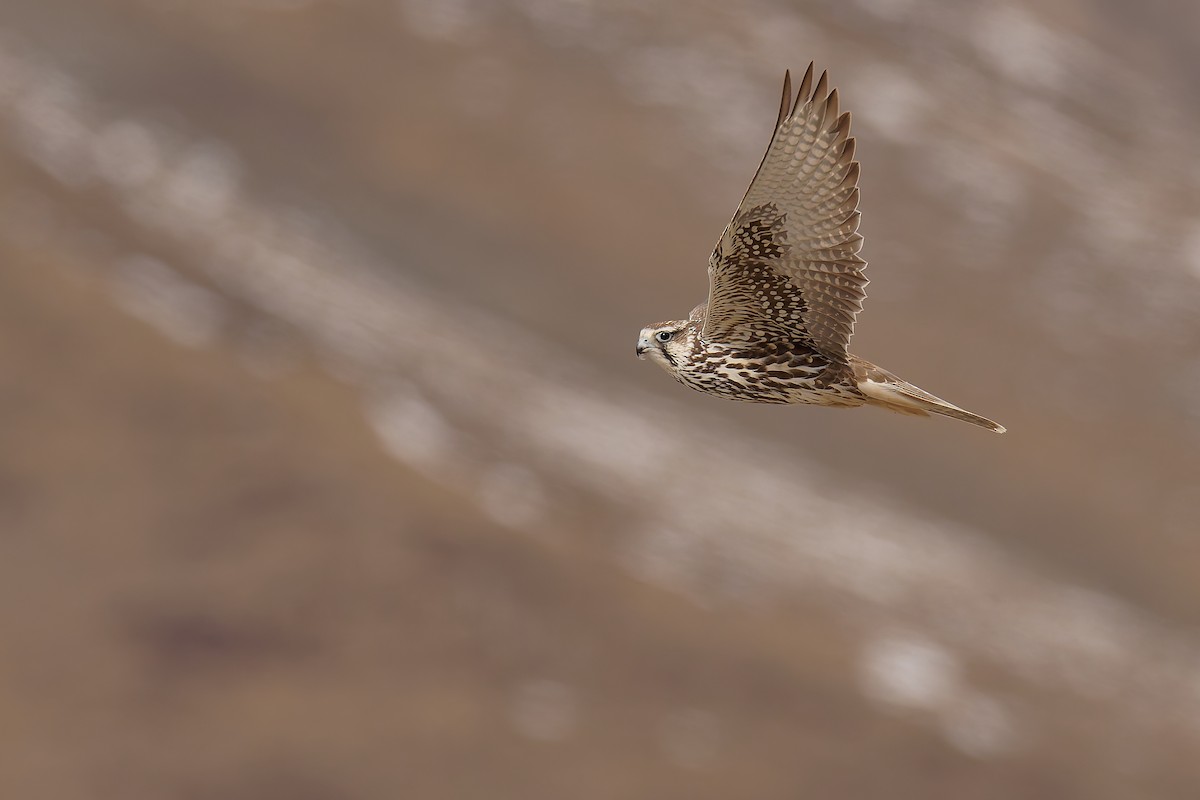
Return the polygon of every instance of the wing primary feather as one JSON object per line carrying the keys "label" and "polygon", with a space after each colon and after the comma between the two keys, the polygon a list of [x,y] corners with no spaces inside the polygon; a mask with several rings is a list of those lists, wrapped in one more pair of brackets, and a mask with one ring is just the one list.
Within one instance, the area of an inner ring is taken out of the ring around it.
{"label": "wing primary feather", "polygon": [[824,121],[835,120],[835,124],[830,126],[829,130],[836,129],[841,121],[839,117],[839,98],[838,91],[835,87],[830,93],[826,101],[824,111]]}
{"label": "wing primary feather", "polygon": [[[791,100],[790,70],[785,70],[783,93],[779,117],[759,166],[746,191],[741,202],[744,203],[770,153],[771,149],[774,144],[782,123],[786,118],[786,114]],[[810,81],[813,65],[811,61],[804,81]]]}
{"label": "wing primary feather", "polygon": [[815,65],[815,62],[810,61],[790,113],[794,115],[799,108],[808,100],[812,87],[812,83]]}
{"label": "wing primary feather", "polygon": [[828,71],[824,69],[813,91],[812,98],[814,103],[828,94]]}
{"label": "wing primary feather", "polygon": [[782,95],[781,103],[776,125],[777,130],[787,117],[791,106],[791,85],[790,70],[785,70],[785,74]]}
{"label": "wing primary feather", "polygon": [[839,188],[849,185],[851,186],[856,185],[860,174],[860,163],[856,161],[851,163],[850,167],[845,176],[839,184]]}
{"label": "wing primary feather", "polygon": [[853,137],[848,137],[843,145],[842,151],[839,157],[839,161],[844,163],[845,162],[853,161],[856,149],[856,139]]}
{"label": "wing primary feather", "polygon": [[832,138],[833,145],[836,149],[832,155],[840,156],[844,142],[849,138],[849,128],[843,124],[843,120],[840,116],[837,122],[835,122],[828,132]]}

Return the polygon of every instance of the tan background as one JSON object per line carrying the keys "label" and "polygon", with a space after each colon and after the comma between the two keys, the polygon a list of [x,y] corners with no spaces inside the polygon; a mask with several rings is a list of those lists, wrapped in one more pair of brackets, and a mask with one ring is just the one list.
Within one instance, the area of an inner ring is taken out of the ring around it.
{"label": "tan background", "polygon": [[[1200,794],[1200,316],[1200,11],[1190,2],[955,3],[941,0],[658,2],[579,0],[104,0],[8,0],[0,5],[0,795],[17,798],[1192,798]],[[766,145],[782,72],[813,60],[830,69],[858,133],[871,294],[853,349],[926,388],[1009,426],[1003,438],[945,420],[915,420],[873,411],[744,407],[686,392],[631,352],[641,325],[686,313],[705,293],[704,261]]]}

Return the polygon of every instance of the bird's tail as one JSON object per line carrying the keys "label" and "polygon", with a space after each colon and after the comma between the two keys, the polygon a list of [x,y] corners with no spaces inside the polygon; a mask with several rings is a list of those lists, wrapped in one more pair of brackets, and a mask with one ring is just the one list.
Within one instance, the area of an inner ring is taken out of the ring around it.
{"label": "bird's tail", "polygon": [[851,361],[858,387],[867,400],[868,404],[879,406],[895,412],[923,416],[933,413],[964,421],[990,430],[997,433],[1005,433],[1005,427],[989,419],[962,409],[927,392],[899,378],[890,372],[862,359],[852,356]]}

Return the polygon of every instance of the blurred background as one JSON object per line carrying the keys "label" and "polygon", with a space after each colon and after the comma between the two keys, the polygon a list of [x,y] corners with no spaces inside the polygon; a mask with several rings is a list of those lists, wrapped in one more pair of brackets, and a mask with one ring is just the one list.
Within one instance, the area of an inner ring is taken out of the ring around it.
{"label": "blurred background", "polygon": [[[10,798],[483,798],[1197,798],[1200,783],[1200,6],[1182,0],[953,3],[949,0],[209,0],[3,0],[0,16],[0,792]],[[802,72],[810,59],[829,70],[856,122],[871,295],[852,350],[1010,429],[1002,438],[958,423],[858,411],[735,405],[687,391],[632,353],[640,326],[684,314],[706,295],[705,261],[768,143],[784,68]]]}

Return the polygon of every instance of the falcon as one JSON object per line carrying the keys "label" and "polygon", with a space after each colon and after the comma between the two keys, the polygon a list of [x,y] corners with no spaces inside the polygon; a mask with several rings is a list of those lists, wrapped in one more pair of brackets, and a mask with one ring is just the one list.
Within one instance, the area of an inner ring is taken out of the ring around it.
{"label": "falcon", "polygon": [[865,296],[864,260],[858,255],[861,247],[858,177],[861,172],[850,131],[850,112],[840,112],[838,90],[829,88],[827,71],[815,81],[811,62],[794,98],[790,73],[785,73],[782,99],[771,143],[738,209],[709,258],[709,300],[693,309],[686,319],[656,323],[641,330],[636,349],[639,358],[650,358],[682,384],[696,390],[728,399],[771,404],[809,404],[842,407],[872,405],[909,415],[945,415],[1000,433],[1006,432],[1002,425],[953,405],[848,352],[853,327]]}

